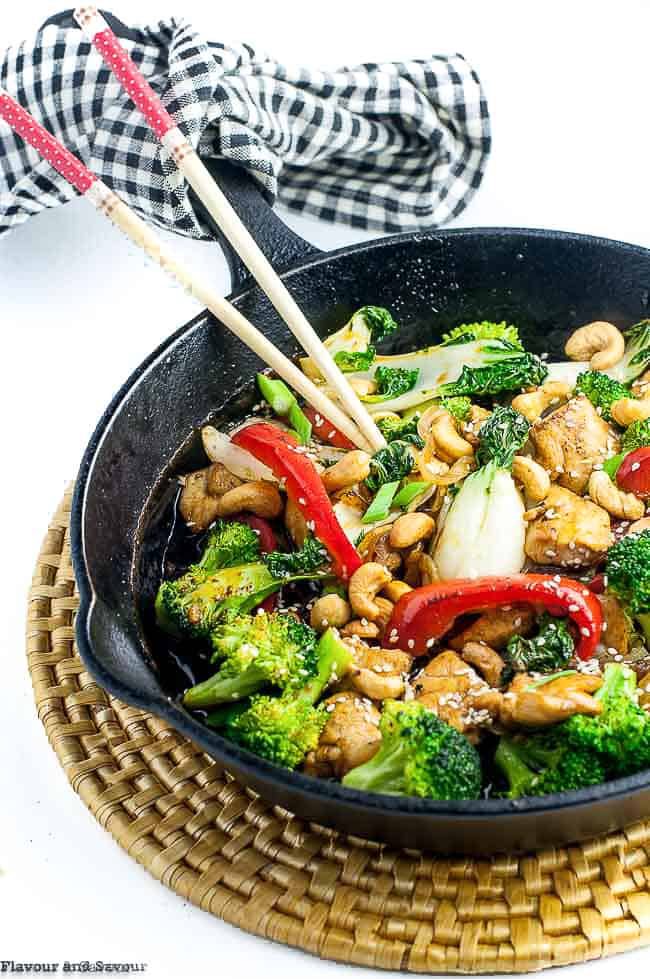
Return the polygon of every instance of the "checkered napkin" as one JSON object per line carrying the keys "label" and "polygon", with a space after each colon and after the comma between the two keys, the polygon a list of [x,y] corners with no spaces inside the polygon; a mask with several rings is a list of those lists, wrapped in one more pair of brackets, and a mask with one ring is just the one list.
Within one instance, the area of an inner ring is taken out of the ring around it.
{"label": "checkered napkin", "polygon": [[[224,157],[247,169],[258,180],[268,197],[298,211],[356,227],[392,232],[437,226],[460,214],[480,184],[490,147],[489,116],[479,78],[461,55],[395,63],[367,64],[331,72],[286,67],[245,44],[208,43],[187,22],[173,20],[130,31],[125,46],[201,157]],[[142,117],[78,29],[45,26],[32,41],[8,50],[0,60],[0,84],[77,155],[132,207],[152,223],[198,239],[209,237],[187,194],[186,184],[169,156],[145,126]],[[43,209],[70,200],[76,192],[0,120],[0,234]]]}

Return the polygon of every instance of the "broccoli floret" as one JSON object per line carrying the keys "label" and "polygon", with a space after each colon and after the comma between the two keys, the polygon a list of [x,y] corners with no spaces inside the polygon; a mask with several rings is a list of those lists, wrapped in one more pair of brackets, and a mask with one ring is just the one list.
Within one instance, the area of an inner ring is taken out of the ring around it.
{"label": "broccoli floret", "polygon": [[441,403],[441,407],[445,409],[457,420],[461,422],[465,421],[469,418],[471,410],[471,401],[469,397],[461,396],[456,397],[442,398]]}
{"label": "broccoli floret", "polygon": [[397,398],[413,389],[417,385],[419,374],[419,368],[411,369],[381,365],[376,368],[374,375],[374,380],[376,384],[376,393],[362,397],[363,402],[375,403],[390,399]]}
{"label": "broccoli floret", "polygon": [[548,369],[542,360],[536,355],[529,353],[520,354],[480,367],[472,367],[464,365],[459,378],[455,381],[441,385],[438,390],[439,396],[491,396],[540,385],[548,375]]}
{"label": "broccoli floret", "polygon": [[190,568],[186,574],[175,580],[162,582],[156,596],[155,607],[157,624],[172,635],[198,639],[207,638],[226,608],[237,608],[243,612],[247,612],[281,587],[282,582],[275,580],[265,565],[259,562],[226,568],[211,574],[197,565]]}
{"label": "broccoli floret", "polygon": [[650,642],[650,529],[639,533],[627,534],[614,543],[607,553],[605,573],[607,584],[607,591],[619,599],[629,616],[637,620],[644,634],[647,642]]}
{"label": "broccoli floret", "polygon": [[343,350],[336,352],[334,356],[334,361],[343,373],[369,370],[376,356],[375,346],[371,345],[364,351],[350,352]]}
{"label": "broccoli floret", "polygon": [[515,455],[527,440],[530,428],[530,423],[524,416],[509,406],[500,406],[495,408],[489,417],[479,429],[479,445],[477,455],[478,465],[484,465],[493,460],[502,468],[507,468],[511,466]]}
{"label": "broccoli floret", "polygon": [[378,751],[369,761],[349,772],[342,781],[345,786],[366,791],[440,799],[477,799],[482,785],[480,759],[476,750],[463,735],[442,721],[430,710],[414,701],[406,702],[387,700],[384,705],[380,721],[382,741]]}
{"label": "broccoli floret", "polygon": [[625,453],[650,445],[650,419],[644,419],[633,422],[624,432],[621,439],[621,447]]}
{"label": "broccoli floret", "polygon": [[424,448],[424,441],[419,434],[417,430],[417,425],[420,415],[418,413],[406,420],[397,418],[387,417],[378,420],[377,424],[382,434],[388,442],[399,440],[407,442],[419,449]]}
{"label": "broccoli floret", "polygon": [[308,751],[315,749],[328,716],[323,707],[315,705],[328,684],[344,676],[352,666],[352,655],[333,629],[327,629],[316,646],[316,671],[301,689],[290,688],[280,698],[261,695],[252,696],[249,708],[226,719],[225,733],[228,737],[260,756],[288,768],[295,768],[302,762]]}
{"label": "broccoli floret", "polygon": [[254,615],[229,615],[218,623],[211,637],[214,661],[221,661],[221,667],[215,675],[186,691],[182,702],[189,708],[204,708],[249,696],[269,684],[284,690],[305,685],[306,679],[316,674],[316,634],[310,627],[299,622],[291,615],[274,612],[270,614],[260,611]]}
{"label": "broccoli floret", "polygon": [[573,656],[575,647],[566,619],[556,618],[545,612],[540,618],[538,635],[532,638],[513,636],[508,642],[505,653],[508,677],[517,672],[552,673],[563,668]]}
{"label": "broccoli floret", "polygon": [[483,339],[503,339],[514,346],[522,349],[517,327],[502,321],[498,323],[487,321],[457,325],[449,333],[443,334],[443,341],[442,346],[448,346]]}
{"label": "broccoli floret", "polygon": [[599,371],[587,371],[578,375],[575,387],[575,393],[585,395],[607,420],[611,420],[611,406],[616,400],[626,397],[632,397],[631,391],[627,385]]}
{"label": "broccoli floret", "polygon": [[234,521],[229,523],[219,519],[209,532],[201,559],[197,565],[190,566],[189,573],[196,568],[200,568],[208,575],[225,568],[251,563],[258,560],[260,549],[258,535],[247,524]]}
{"label": "broccoli floret", "polygon": [[385,483],[400,481],[412,471],[415,463],[411,445],[403,440],[394,440],[374,454],[370,461],[370,473],[364,483],[370,491],[374,493]]}
{"label": "broccoli floret", "polygon": [[574,790],[601,783],[606,777],[605,769],[598,755],[589,750],[577,749],[569,745],[560,732],[563,725],[558,725],[547,732],[533,734],[527,737],[514,739],[506,737],[501,737],[495,756],[495,764],[505,777],[509,788],[504,794],[510,798],[529,796],[538,796]]}
{"label": "broccoli floret", "polygon": [[594,717],[575,715],[561,725],[562,731],[572,748],[599,754],[604,760],[610,776],[620,776],[636,772],[650,765],[650,716],[638,705],[636,697],[636,674],[630,668],[620,664],[611,663],[606,666],[602,685],[593,697],[603,705],[602,713]]}
{"label": "broccoli floret", "polygon": [[306,537],[302,547],[299,550],[287,553],[275,551],[263,556],[263,560],[274,578],[280,579],[313,574],[328,565],[330,560],[327,549],[311,534]]}

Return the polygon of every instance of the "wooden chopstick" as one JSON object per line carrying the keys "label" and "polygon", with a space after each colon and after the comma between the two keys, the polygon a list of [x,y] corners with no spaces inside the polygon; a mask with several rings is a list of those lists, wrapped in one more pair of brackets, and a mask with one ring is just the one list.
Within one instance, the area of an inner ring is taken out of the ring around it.
{"label": "wooden chopstick", "polygon": [[318,412],[362,448],[367,449],[368,443],[351,419],[287,357],[280,351],[227,300],[222,297],[207,281],[203,281],[185,265],[178,261],[172,252],[152,229],[74,155],[61,144],[4,90],[0,87],[0,115],[25,141],[29,143],[70,183],[102,213],[124,232],[131,240],[205,306],[230,330],[292,387],[302,395]]}
{"label": "wooden chopstick", "polygon": [[386,442],[370,414],[360,401],[296,302],[169,113],[99,12],[95,6],[76,7],[73,16],[93,45],[100,53],[161,143],[172,155],[178,167],[305,351],[309,355],[345,410],[354,420],[374,451],[386,446]]}

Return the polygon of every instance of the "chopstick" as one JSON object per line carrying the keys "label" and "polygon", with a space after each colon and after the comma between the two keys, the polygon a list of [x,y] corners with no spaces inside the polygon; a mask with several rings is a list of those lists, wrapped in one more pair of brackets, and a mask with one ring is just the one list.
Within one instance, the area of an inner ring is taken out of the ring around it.
{"label": "chopstick", "polygon": [[280,351],[227,300],[205,281],[200,280],[189,268],[181,263],[153,230],[73,154],[41,125],[4,90],[0,87],[0,116],[17,133],[32,146],[73,186],[103,214],[107,217],[153,260],[212,312],[214,316],[292,387],[302,395],[318,412],[362,448],[367,449],[368,443],[350,418],[287,357]]}
{"label": "chopstick", "polygon": [[386,441],[369,413],[359,399],[284,284],[177,125],[147,81],[131,59],[120,41],[94,6],[76,7],[73,16],[93,45],[116,76],[160,142],[172,155],[178,167],[278,312],[325,379],[345,410],[354,420],[374,451],[386,446]]}

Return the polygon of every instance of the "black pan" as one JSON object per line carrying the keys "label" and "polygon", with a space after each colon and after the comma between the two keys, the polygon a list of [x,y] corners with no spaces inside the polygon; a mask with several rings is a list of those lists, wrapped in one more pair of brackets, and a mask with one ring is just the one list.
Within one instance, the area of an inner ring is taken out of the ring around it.
{"label": "black pan", "polygon": [[[180,685],[170,672],[150,627],[150,612],[171,527],[175,475],[205,464],[196,431],[208,419],[220,424],[251,406],[256,397],[250,380],[260,365],[254,355],[204,312],[165,341],[128,379],[104,414],[84,455],[77,483],[72,516],[72,550],[81,603],[75,626],[81,658],[100,684],[122,700],[163,717],[267,799],[304,817],[367,838],[448,853],[489,854],[577,841],[647,816],[650,809],[650,771],[579,792],[522,801],[441,802],[366,794],[275,767],[227,741],[203,725],[177,702]],[[246,174],[220,162],[212,165],[219,182],[319,333],[324,337],[362,305],[370,303],[389,307],[403,327],[389,351],[405,350],[438,341],[440,333],[460,322],[502,318],[517,323],[528,347],[560,358],[566,336],[577,324],[604,318],[624,328],[649,314],[650,251],[624,243],[560,232],[502,229],[476,229],[404,234],[323,254],[294,235],[278,220]],[[238,259],[225,247],[232,275],[232,302],[288,354],[297,353],[294,340],[260,291],[245,275]]]}

